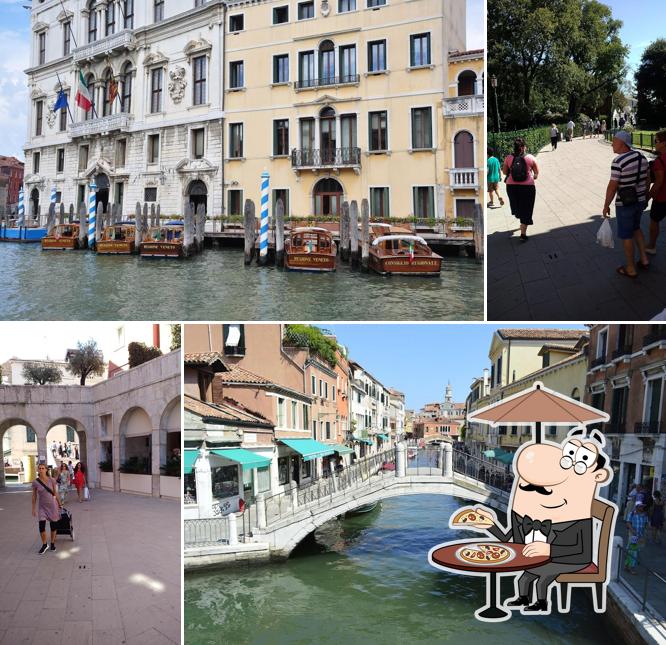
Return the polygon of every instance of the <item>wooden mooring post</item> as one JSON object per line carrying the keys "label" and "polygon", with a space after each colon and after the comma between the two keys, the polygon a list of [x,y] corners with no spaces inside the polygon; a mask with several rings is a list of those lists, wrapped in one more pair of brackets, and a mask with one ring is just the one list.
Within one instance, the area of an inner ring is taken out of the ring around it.
{"label": "wooden mooring post", "polygon": [[349,225],[350,233],[350,254],[351,268],[354,269],[358,268],[359,264],[359,239],[358,216],[358,204],[356,200],[352,200],[350,207],[350,221]]}
{"label": "wooden mooring post", "polygon": [[342,261],[347,262],[349,261],[350,251],[350,218],[349,205],[348,201],[343,201],[340,219],[340,257]]}
{"label": "wooden mooring post", "polygon": [[196,252],[202,252],[204,247],[206,219],[206,209],[205,205],[200,203],[197,207],[196,212],[196,232],[195,234]]}
{"label": "wooden mooring post", "polygon": [[192,203],[188,202],[185,204],[184,215],[184,235],[183,252],[186,257],[194,254],[196,250],[196,244],[195,240],[196,232],[196,226],[194,208]]}
{"label": "wooden mooring post", "polygon": [[361,240],[362,252],[361,265],[362,271],[367,272],[369,269],[369,205],[368,200],[364,198],[361,204],[361,214],[362,218],[361,231]]}
{"label": "wooden mooring post", "polygon": [[244,250],[244,261],[245,265],[251,264],[255,250],[256,234],[256,226],[255,205],[253,201],[249,199],[246,199],[244,207],[244,235],[245,239]]}
{"label": "wooden mooring post", "polygon": [[276,257],[276,264],[279,268],[284,266],[284,206],[282,199],[278,199],[276,206],[275,229]]}
{"label": "wooden mooring post", "polygon": [[79,204],[79,248],[87,248],[88,219],[86,205],[84,201]]}
{"label": "wooden mooring post", "polygon": [[146,231],[142,214],[141,206],[140,202],[137,202],[135,212],[135,249],[137,253],[140,252],[140,245],[143,240],[143,237]]}
{"label": "wooden mooring post", "polygon": [[476,204],[475,207],[473,222],[474,222],[474,235],[475,255],[477,262],[482,263],[484,258],[484,221],[483,208],[480,204]]}
{"label": "wooden mooring post", "polygon": [[59,209],[58,225],[59,224],[61,225],[65,223],[65,208],[63,203],[61,201]]}

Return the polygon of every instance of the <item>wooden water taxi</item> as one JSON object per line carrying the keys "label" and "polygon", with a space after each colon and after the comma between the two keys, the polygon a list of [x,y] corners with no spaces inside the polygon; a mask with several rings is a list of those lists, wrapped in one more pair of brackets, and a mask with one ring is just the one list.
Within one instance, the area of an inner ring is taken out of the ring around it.
{"label": "wooden water taxi", "polygon": [[183,222],[177,221],[173,221],[161,226],[149,228],[144,236],[140,246],[140,257],[183,257],[184,229]]}
{"label": "wooden water taxi", "polygon": [[420,275],[435,276],[440,274],[442,257],[431,250],[425,240],[420,236],[404,234],[390,234],[376,237],[370,245],[369,253],[370,267],[375,271],[383,275],[390,274]]}
{"label": "wooden water taxi", "polygon": [[101,239],[96,243],[97,254],[132,254],[135,250],[135,240],[136,228],[134,223],[125,222],[112,225],[105,228]]}
{"label": "wooden water taxi", "polygon": [[299,227],[291,230],[285,242],[285,265],[289,270],[312,271],[334,271],[336,267],[336,245],[333,240],[331,232],[324,228],[318,227]]}
{"label": "wooden water taxi", "polygon": [[411,235],[412,233],[411,228],[396,226],[386,223],[372,222],[370,224],[370,242],[379,237],[393,234],[398,235]]}
{"label": "wooden water taxi", "polygon": [[80,224],[78,223],[60,224],[53,227],[49,233],[41,241],[42,249],[55,250],[71,250],[80,248],[79,241]]}

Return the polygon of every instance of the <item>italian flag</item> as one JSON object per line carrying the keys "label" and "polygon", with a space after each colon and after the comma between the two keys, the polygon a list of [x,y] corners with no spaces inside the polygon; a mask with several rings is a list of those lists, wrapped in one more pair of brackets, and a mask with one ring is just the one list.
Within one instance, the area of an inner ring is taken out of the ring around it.
{"label": "italian flag", "polygon": [[92,107],[92,100],[90,92],[87,84],[80,69],[79,69],[79,84],[76,97],[76,104],[80,107],[87,113]]}
{"label": "italian flag", "polygon": [[414,260],[414,251],[415,251],[413,242],[410,242],[409,247],[409,264],[411,264]]}

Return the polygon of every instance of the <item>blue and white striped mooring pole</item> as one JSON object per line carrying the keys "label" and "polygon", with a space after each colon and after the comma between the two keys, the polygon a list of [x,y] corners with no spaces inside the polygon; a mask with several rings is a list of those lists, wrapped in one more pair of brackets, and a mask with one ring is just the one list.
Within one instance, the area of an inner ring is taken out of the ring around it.
{"label": "blue and white striped mooring pole", "polygon": [[25,224],[25,214],[24,193],[23,186],[21,186],[19,191],[18,212],[19,217],[18,218],[18,226],[22,228]]}
{"label": "blue and white striped mooring pole", "polygon": [[268,256],[268,238],[269,224],[268,220],[269,216],[269,184],[270,176],[268,172],[264,171],[261,176],[262,180],[261,187],[261,212],[260,235],[260,257],[259,259],[262,264],[265,264]]}
{"label": "blue and white striped mooring pole", "polygon": [[52,186],[51,190],[50,199],[50,203],[52,204],[56,204],[57,200],[57,190],[56,186]]}
{"label": "blue and white striped mooring pole", "polygon": [[90,185],[89,204],[88,215],[89,219],[88,226],[88,248],[91,249],[95,247],[96,221],[96,194],[97,186],[94,179]]}

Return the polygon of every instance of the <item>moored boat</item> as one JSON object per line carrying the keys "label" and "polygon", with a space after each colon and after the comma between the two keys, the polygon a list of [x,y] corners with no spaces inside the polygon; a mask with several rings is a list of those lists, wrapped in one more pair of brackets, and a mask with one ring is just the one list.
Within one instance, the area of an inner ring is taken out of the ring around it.
{"label": "moored boat", "polygon": [[336,266],[336,258],[337,248],[330,231],[320,227],[299,227],[291,230],[285,242],[285,265],[289,270],[312,271],[334,271]]}
{"label": "moored boat", "polygon": [[404,234],[409,235],[413,233],[408,227],[395,226],[391,224],[378,222],[371,222],[369,226],[370,230],[370,242],[379,237],[393,234],[400,235]]}
{"label": "moored boat", "polygon": [[140,247],[140,253],[141,257],[183,257],[184,229],[183,221],[172,221],[160,226],[149,228],[143,237]]}
{"label": "moored boat", "polygon": [[404,234],[390,234],[377,237],[371,243],[369,253],[370,267],[375,271],[383,275],[388,274],[425,275],[431,276],[440,274],[442,257],[432,251],[425,240],[420,236]]}
{"label": "moored boat", "polygon": [[19,226],[17,220],[10,221],[9,223],[0,219],[0,242],[19,242],[23,243],[27,242],[38,243],[46,236],[48,232],[46,228],[37,226]]}
{"label": "moored boat", "polygon": [[128,222],[124,222],[105,227],[102,237],[96,244],[96,249],[98,254],[132,254],[135,250],[135,240],[136,228],[134,223]]}
{"label": "moored boat", "polygon": [[348,516],[361,515],[372,512],[379,506],[380,502],[378,501],[368,504],[362,505],[352,510],[347,511],[346,515]]}
{"label": "moored boat", "polygon": [[77,222],[66,224],[57,224],[51,230],[41,241],[42,249],[53,250],[72,250],[80,248],[79,242],[80,224]]}

